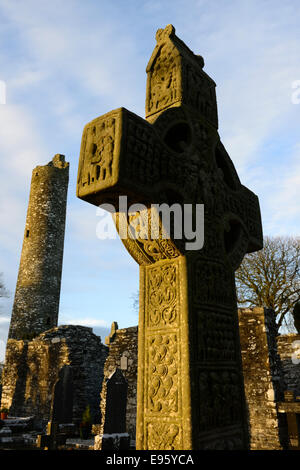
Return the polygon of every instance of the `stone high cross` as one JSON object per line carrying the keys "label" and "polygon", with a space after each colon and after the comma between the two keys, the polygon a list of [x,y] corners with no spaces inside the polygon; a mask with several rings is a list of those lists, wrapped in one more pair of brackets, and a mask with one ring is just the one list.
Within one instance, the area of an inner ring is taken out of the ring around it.
{"label": "stone high cross", "polygon": [[[156,36],[157,43],[147,67],[146,120],[123,108],[117,109],[97,118],[84,127],[78,172],[77,197],[96,205],[110,203],[118,210],[113,216],[123,242],[129,252],[140,265],[140,303],[138,348],[137,449],[237,449],[249,447],[240,351],[234,273],[246,253],[262,249],[262,230],[258,197],[241,184],[232,162],[220,140],[218,129],[215,83],[203,70],[203,58],[194,54],[176,35],[172,24],[163,29],[158,29]],[[192,204],[194,220],[196,204],[204,204],[204,246],[200,249],[187,249],[186,238],[178,239],[170,233],[170,239],[163,237],[163,217],[159,218],[158,238],[142,232],[141,227],[155,209],[153,204]],[[142,203],[146,208],[132,213],[117,209],[119,196],[126,195],[130,204]],[[135,237],[124,238],[124,221],[130,229],[134,225]],[[140,224],[132,224],[137,216]]]}

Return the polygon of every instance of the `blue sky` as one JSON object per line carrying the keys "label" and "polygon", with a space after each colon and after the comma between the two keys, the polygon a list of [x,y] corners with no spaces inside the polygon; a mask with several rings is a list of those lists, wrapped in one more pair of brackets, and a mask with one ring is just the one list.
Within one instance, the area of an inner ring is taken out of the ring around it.
{"label": "blue sky", "polygon": [[97,216],[95,207],[77,199],[75,193],[78,160],[83,127],[90,120],[120,106],[144,116],[146,75],[145,69],[155,44],[155,30],[171,23],[175,26],[177,35],[196,53],[204,56],[206,72],[217,82],[217,92],[220,136],[238,171],[242,182],[260,197],[264,235],[300,235],[299,189],[300,185],[300,104],[293,103],[292,95],[298,91],[292,87],[300,77],[300,2],[296,0],[279,1],[275,0],[138,0],[63,0],[25,0],[0,0],[0,79],[6,83],[6,104],[0,104],[0,215],[2,229],[0,233],[0,269],[11,297],[0,301],[0,360],[3,360],[22,244],[32,169],[36,166],[48,163],[56,153],[62,153],[70,163],[70,174],[59,324],[82,324],[91,327],[104,338],[105,330],[115,320],[121,327],[137,325],[137,314],[133,311],[131,295],[138,290],[138,268],[119,240],[99,240],[96,236]]}

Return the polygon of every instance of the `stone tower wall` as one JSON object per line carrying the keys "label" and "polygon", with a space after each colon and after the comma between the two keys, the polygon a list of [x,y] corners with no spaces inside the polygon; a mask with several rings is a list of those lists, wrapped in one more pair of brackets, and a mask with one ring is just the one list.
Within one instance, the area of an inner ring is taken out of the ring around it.
{"label": "stone tower wall", "polygon": [[69,163],[65,162],[64,156],[58,154],[46,166],[37,166],[32,173],[31,187],[20,264],[10,327],[8,339],[27,340],[57,325],[60,291],[64,241],[67,193],[69,174]]}

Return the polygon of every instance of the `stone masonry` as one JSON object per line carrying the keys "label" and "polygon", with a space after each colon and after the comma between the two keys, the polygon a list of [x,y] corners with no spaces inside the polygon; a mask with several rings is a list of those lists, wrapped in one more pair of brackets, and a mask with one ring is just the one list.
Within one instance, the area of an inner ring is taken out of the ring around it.
{"label": "stone masonry", "polygon": [[9,332],[9,338],[18,340],[29,339],[57,325],[63,254],[67,193],[69,174],[69,163],[65,162],[65,156],[57,154],[46,166],[37,166],[32,173],[31,187],[20,264],[10,327]]}
{"label": "stone masonry", "polygon": [[49,421],[53,389],[63,365],[70,365],[73,373],[73,422],[79,423],[86,406],[90,405],[93,423],[100,423],[100,394],[103,377],[103,370],[108,348],[101,343],[101,339],[93,333],[91,328],[80,326],[67,325],[53,328],[41,334],[32,340],[22,340],[8,339],[6,352],[5,365],[3,373],[2,405],[8,408],[11,416],[34,416],[45,421]]}
{"label": "stone masonry", "polygon": [[250,449],[255,450],[272,450],[281,449],[286,441],[284,416],[278,413],[277,403],[283,400],[283,373],[279,356],[277,351],[276,338],[277,333],[273,311],[265,308],[239,308],[239,321],[244,381],[250,433]]}
{"label": "stone masonry", "polygon": [[[291,390],[299,394],[300,376],[300,362],[299,347],[300,335],[285,335],[277,336],[277,332],[273,314],[270,309],[258,308],[251,308],[239,309],[239,326],[242,355],[243,371],[251,449],[256,450],[265,450],[284,449],[287,444],[287,426],[284,414],[278,413],[277,404],[283,400],[284,390]],[[127,407],[127,428],[133,444],[135,436],[137,369],[137,337],[138,327],[134,327],[120,330],[115,322],[112,325],[111,334],[106,338],[106,342],[109,346],[109,354],[106,361],[104,374],[107,379],[117,368],[121,369],[128,382]],[[105,414],[106,393],[104,380],[101,396],[102,424],[98,429],[103,429]],[[127,364],[128,370],[122,369],[122,364]],[[99,440],[97,435],[95,442]]]}
{"label": "stone masonry", "polygon": [[295,397],[300,396],[300,334],[289,334],[285,335],[281,335],[277,338],[278,352],[281,358],[284,375],[285,390],[289,391],[293,391]]}
{"label": "stone masonry", "polygon": [[104,368],[104,377],[100,403],[102,419],[101,425],[98,429],[95,439],[95,449],[98,449],[103,432],[105,420],[106,398],[106,386],[107,380],[117,369],[121,370],[123,375],[127,382],[128,387],[127,392],[126,425],[126,431],[130,436],[132,446],[135,446],[136,430],[136,417],[137,395],[137,370],[138,328],[137,326],[119,330],[115,321],[112,325],[112,333],[105,339],[109,347],[109,351]]}

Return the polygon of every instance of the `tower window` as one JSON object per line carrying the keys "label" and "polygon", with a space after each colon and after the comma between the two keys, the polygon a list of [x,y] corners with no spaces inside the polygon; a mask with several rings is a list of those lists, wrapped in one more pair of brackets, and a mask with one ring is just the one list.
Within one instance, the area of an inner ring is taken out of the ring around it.
{"label": "tower window", "polygon": [[48,327],[50,324],[50,317],[47,317],[46,324]]}
{"label": "tower window", "polygon": [[30,237],[29,236],[29,230],[26,230],[26,238]]}

